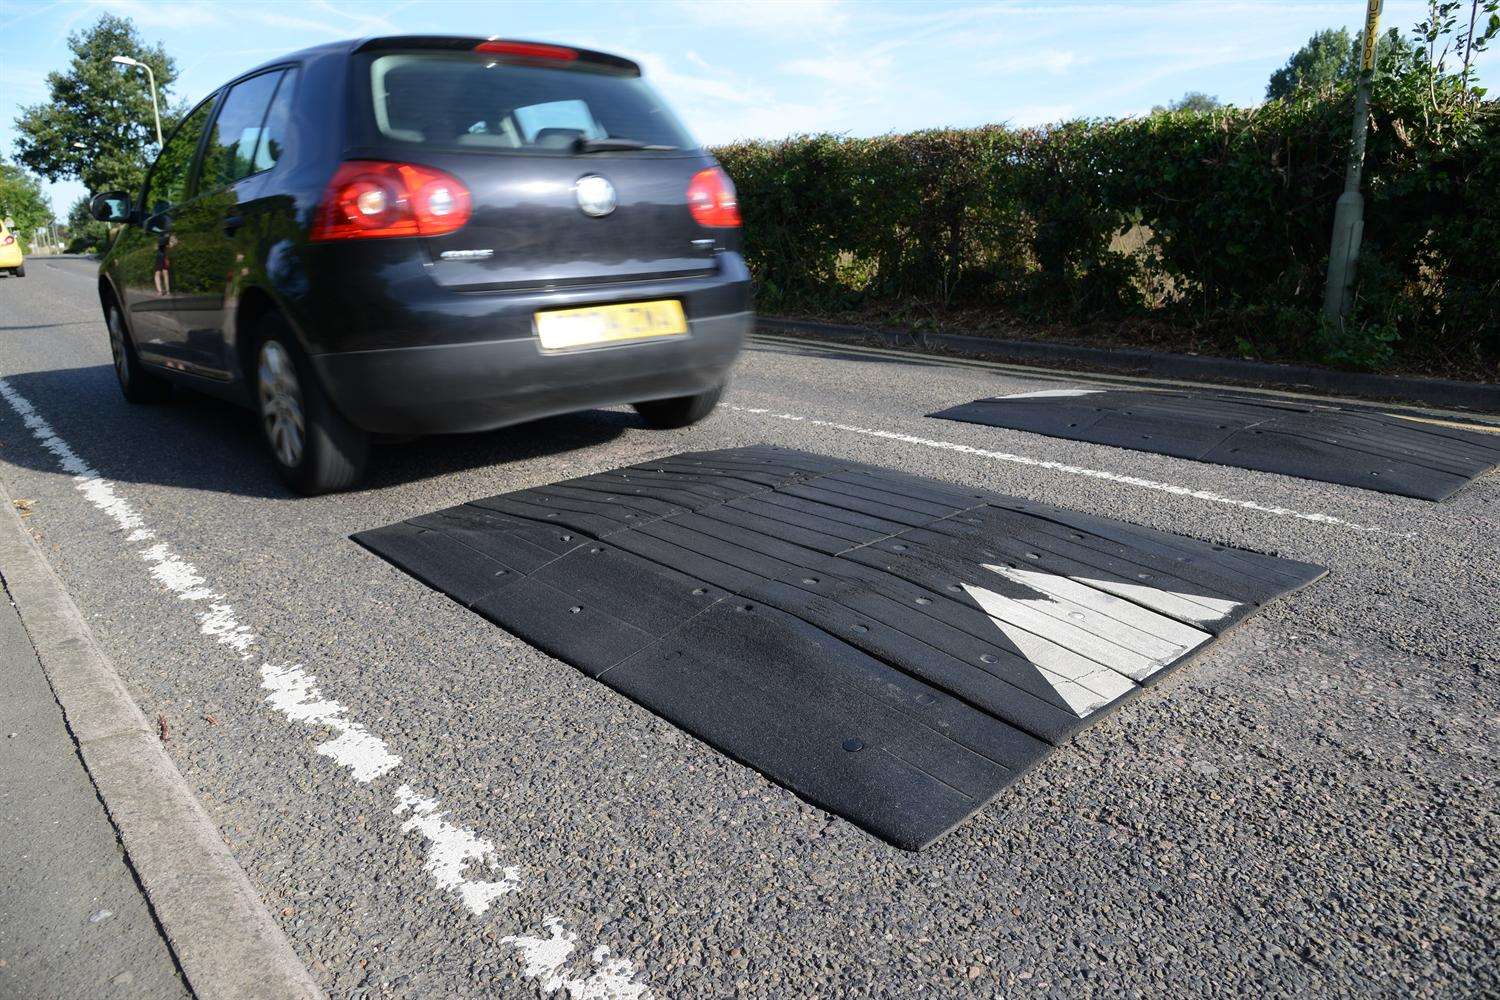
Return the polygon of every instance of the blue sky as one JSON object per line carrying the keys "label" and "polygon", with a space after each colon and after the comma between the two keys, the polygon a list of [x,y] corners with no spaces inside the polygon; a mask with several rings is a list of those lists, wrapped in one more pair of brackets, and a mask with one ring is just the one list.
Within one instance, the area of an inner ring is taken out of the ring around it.
{"label": "blue sky", "polygon": [[[857,135],[996,122],[1032,125],[1076,116],[1132,116],[1195,89],[1244,106],[1261,100],[1268,75],[1314,32],[1326,27],[1362,25],[1364,0],[1023,0],[969,3],[915,0],[554,0],[550,2],[263,0],[92,0],[6,0],[0,9],[0,150],[10,158],[18,108],[46,99],[45,74],[68,64],[66,37],[107,10],[132,18],[148,42],[162,41],[179,64],[176,98],[194,100],[242,70],[300,47],[340,38],[389,33],[457,33],[567,42],[635,57],[700,140],[711,143],[822,130]],[[1386,0],[1383,25],[1409,29],[1422,15],[1424,0]],[[75,182],[49,186],[59,215],[83,190]]]}

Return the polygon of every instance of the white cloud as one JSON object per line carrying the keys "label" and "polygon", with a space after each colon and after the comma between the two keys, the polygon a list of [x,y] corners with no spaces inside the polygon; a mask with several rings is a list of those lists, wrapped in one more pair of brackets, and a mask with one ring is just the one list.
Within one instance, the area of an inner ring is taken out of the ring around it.
{"label": "white cloud", "polygon": [[1010,124],[1021,127],[1033,127],[1065,121],[1079,116],[1076,107],[1070,104],[1052,104],[1048,105],[1032,105],[1023,107],[1005,115],[1005,120]]}
{"label": "white cloud", "polygon": [[848,57],[821,56],[796,59],[784,64],[780,69],[785,73],[816,78],[836,87],[863,90],[882,88],[888,84],[890,77],[891,57],[882,55],[867,55]]}
{"label": "white cloud", "polygon": [[773,99],[772,92],[762,84],[738,77],[728,71],[699,62],[702,73],[692,74],[673,69],[668,61],[653,53],[637,53],[630,56],[640,64],[647,80],[664,95],[672,106],[679,109],[689,102],[739,106],[767,103]]}
{"label": "white cloud", "polygon": [[801,35],[805,32],[843,27],[848,21],[848,8],[843,0],[722,0],[716,3],[705,0],[679,0],[679,8],[690,17],[701,24],[732,30]]}
{"label": "white cloud", "polygon": [[311,32],[330,35],[337,38],[351,36],[359,33],[342,22],[338,23],[286,14],[271,10],[249,10],[245,15],[265,26],[294,31]]}
{"label": "white cloud", "polygon": [[1090,61],[1071,50],[1043,49],[1031,51],[1021,51],[978,62],[976,67],[979,71],[1002,75],[1016,75],[1027,73],[1043,72],[1054,75],[1061,74],[1072,68]]}
{"label": "white cloud", "polygon": [[91,6],[131,19],[141,26],[151,28],[191,28],[221,24],[220,18],[210,5],[201,3],[154,3],[137,0],[99,0]]}
{"label": "white cloud", "polygon": [[688,73],[672,68],[672,64],[655,53],[636,52],[629,55],[642,65],[645,76],[664,97],[698,140],[708,146],[745,138],[776,138],[800,132],[825,131],[841,128],[842,106],[836,102],[807,103],[803,100],[783,101],[771,87],[692,57],[686,59],[701,72]]}

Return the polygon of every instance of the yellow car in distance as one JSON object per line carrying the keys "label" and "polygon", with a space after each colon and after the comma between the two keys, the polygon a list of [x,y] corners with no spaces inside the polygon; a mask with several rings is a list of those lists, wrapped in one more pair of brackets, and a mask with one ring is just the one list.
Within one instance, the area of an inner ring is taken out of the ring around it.
{"label": "yellow car in distance", "polygon": [[24,277],[25,271],[21,244],[9,227],[10,220],[0,220],[0,270],[8,270],[14,277]]}

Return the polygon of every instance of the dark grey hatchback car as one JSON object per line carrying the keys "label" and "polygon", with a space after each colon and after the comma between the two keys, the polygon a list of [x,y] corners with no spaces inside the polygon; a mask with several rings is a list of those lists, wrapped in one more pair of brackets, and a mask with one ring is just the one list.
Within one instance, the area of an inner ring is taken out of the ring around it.
{"label": "dark grey hatchback car", "polygon": [[99,290],[120,385],[131,402],[158,402],[178,383],[240,402],[258,411],[275,464],[290,487],[308,494],[344,489],[357,482],[374,437],[485,430],[573,410],[629,402],[653,427],[682,427],[710,413],[753,319],[735,192],[727,176],[685,131],[628,60],[573,47],[483,38],[404,36],[325,45],[279,59],[231,82],[193,109],[167,141],[138,196],[112,191],[93,198],[94,217],[122,225],[100,266]]}

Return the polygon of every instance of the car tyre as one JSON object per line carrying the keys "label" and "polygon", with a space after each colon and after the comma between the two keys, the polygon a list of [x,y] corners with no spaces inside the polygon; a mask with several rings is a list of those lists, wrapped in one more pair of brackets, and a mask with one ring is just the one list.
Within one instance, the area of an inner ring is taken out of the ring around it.
{"label": "car tyre", "polygon": [[345,490],[353,486],[362,476],[368,458],[370,435],[348,422],[333,406],[284,320],[272,313],[262,321],[257,331],[252,377],[257,414],[271,457],[283,482],[294,491],[309,496]]}
{"label": "car tyre", "polygon": [[13,269],[12,270],[12,274],[16,277],[24,277],[26,273],[24,264]]}
{"label": "car tyre", "polygon": [[635,403],[634,408],[650,427],[657,429],[673,429],[689,426],[705,418],[716,408],[724,388],[720,385],[698,394]]}
{"label": "car tyre", "polygon": [[109,334],[111,351],[115,370],[122,393],[127,401],[134,404],[154,404],[164,402],[170,398],[172,390],[171,384],[161,377],[147,371],[138,356],[118,308],[112,305],[106,312],[106,322]]}

